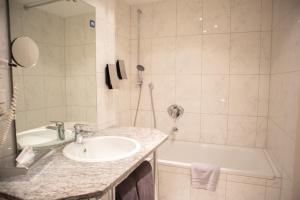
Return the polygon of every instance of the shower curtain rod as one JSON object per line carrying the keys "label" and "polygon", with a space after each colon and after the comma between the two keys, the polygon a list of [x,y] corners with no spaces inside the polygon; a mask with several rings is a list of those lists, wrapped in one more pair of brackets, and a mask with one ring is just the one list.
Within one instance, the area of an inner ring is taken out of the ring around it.
{"label": "shower curtain rod", "polygon": [[29,3],[24,5],[24,9],[28,9],[33,8],[40,6],[41,6],[53,3],[60,1],[64,1],[62,0],[40,0],[40,1]]}

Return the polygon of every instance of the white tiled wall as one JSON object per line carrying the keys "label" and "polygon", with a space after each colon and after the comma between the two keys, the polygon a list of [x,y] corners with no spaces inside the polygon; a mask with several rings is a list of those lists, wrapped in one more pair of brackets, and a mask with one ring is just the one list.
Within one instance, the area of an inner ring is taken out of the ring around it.
{"label": "white tiled wall", "polygon": [[[299,46],[300,40],[299,36],[300,32],[300,1],[296,0],[275,0],[273,7],[274,12],[273,17],[272,48],[272,61],[270,87],[269,113],[268,140],[267,149],[282,171],[283,177],[282,195],[280,200],[300,199],[295,196],[292,199],[293,182],[299,178],[295,176],[297,168],[294,169],[295,159],[300,156],[295,151],[297,145],[296,140],[299,136],[300,84],[300,58],[299,60],[300,50]],[[298,192],[299,188],[294,190]]]}
{"label": "white tiled wall", "polygon": [[245,176],[229,175],[231,174],[221,173],[218,183],[216,191],[209,191],[201,189],[195,189],[191,187],[191,178],[190,169],[186,168],[177,167],[173,167],[161,164],[159,164],[158,179],[159,177],[159,200],[228,200],[280,200],[280,195],[281,179],[270,179],[260,178]]}
{"label": "white tiled wall", "polygon": [[124,60],[128,79],[120,80],[120,89],[115,92],[118,99],[117,102],[117,122],[119,126],[131,126],[130,103],[130,46],[130,6],[123,0],[117,0],[116,3],[116,59]]}
{"label": "white tiled wall", "polygon": [[[169,104],[177,103],[185,107],[185,114],[178,122],[180,132],[176,139],[212,143],[265,148],[266,141],[267,120],[268,124],[268,149],[284,172],[282,196],[281,200],[289,200],[293,179],[293,167],[297,119],[299,100],[299,24],[299,0],[274,0],[273,5],[271,0],[165,0],[153,3],[131,6],[129,14],[129,6],[122,1],[108,0],[85,0],[96,8],[96,44],[97,119],[100,126],[107,126],[118,123],[128,125],[133,115],[137,100],[136,71],[137,28],[136,9],[140,8],[143,12],[141,23],[141,63],[146,67],[141,106],[138,122],[139,126],[152,126],[149,96],[147,83],[154,82],[154,98],[157,111],[158,127],[168,133],[173,125],[165,110]],[[59,31],[48,32],[46,26],[53,30],[61,30],[61,20],[47,16],[50,23],[42,23],[42,17],[37,17],[37,12],[32,16],[15,12],[16,25],[12,27],[17,36],[23,33],[30,34],[40,44],[42,54],[39,67],[24,71],[15,71],[17,81],[21,87],[28,88],[32,85],[39,85],[30,91],[32,95],[26,96],[20,89],[18,107],[19,130],[34,126],[31,120],[26,120],[29,114],[31,118],[39,119],[39,123],[45,123],[50,119],[66,118],[64,110],[60,106],[62,102],[66,102],[66,97],[50,100],[42,89],[46,83],[44,73],[50,74],[47,79],[56,79],[55,83],[50,85],[49,93],[64,93],[57,89],[60,83],[60,75],[65,69],[60,67],[61,57],[65,52],[59,48],[64,40],[64,34]],[[217,193],[212,193],[187,189],[171,199],[176,199],[182,195],[188,199],[256,199],[277,200],[280,193],[277,184],[268,182],[264,185],[229,179],[227,175],[226,180],[221,180]],[[104,68],[106,63],[115,63],[116,58],[125,59],[131,81],[122,81],[120,92],[108,90],[104,84]],[[168,170],[160,175],[161,182],[166,182],[176,189],[189,188],[187,173],[174,174]],[[271,38],[273,38],[272,67],[270,86],[270,101],[268,96],[271,59]],[[82,55],[90,50],[87,45]],[[272,6],[274,12],[272,33]],[[270,116],[268,120],[268,102],[269,100]],[[168,199],[162,189],[162,198]],[[71,108],[70,113],[80,112]],[[23,21],[29,22],[27,26],[22,25]],[[43,106],[39,104],[40,100],[44,101]],[[53,67],[43,68],[45,64]],[[40,108],[47,105],[46,110]],[[77,103],[83,103],[81,98]],[[38,31],[43,26],[42,32]],[[92,114],[96,110],[91,109]],[[238,195],[245,193],[243,197]]]}
{"label": "white tiled wall", "polygon": [[159,2],[135,5],[131,7],[131,103],[130,107],[133,118],[137,102],[138,88],[136,84],[137,36],[137,9],[141,9],[143,13],[141,17],[141,64],[145,66],[145,84],[143,91],[138,123],[141,126],[152,126],[152,122],[150,98],[147,84],[152,81],[154,85],[154,98],[158,121],[158,128],[169,133],[173,125],[172,121],[168,116],[166,112],[168,106],[175,103],[184,107],[185,112],[178,122],[179,134],[174,136],[176,140],[195,141],[209,143],[264,148],[266,143],[266,132],[268,109],[271,39],[272,11],[272,0],[164,0]]}
{"label": "white tiled wall", "polygon": [[65,54],[66,76],[66,121],[80,121],[97,122],[97,111],[96,106],[97,100],[96,91],[96,46],[95,29],[89,26],[89,20],[95,20],[95,13],[91,13],[65,18]]}
{"label": "white tiled wall", "polygon": [[114,125],[127,126],[131,125],[129,108],[130,104],[130,94],[129,79],[125,80],[120,80],[120,90],[109,90],[105,84],[105,76],[104,71],[106,64],[115,64],[117,59],[124,60],[127,68],[127,75],[130,76],[129,64],[130,58],[130,44],[129,40],[130,32],[130,7],[124,0],[85,0],[96,8],[96,20],[97,24],[96,33],[96,70],[97,92],[97,122],[99,127],[102,128],[108,127]]}
{"label": "white tiled wall", "polygon": [[117,124],[117,103],[118,99],[115,91],[108,90],[105,84],[105,80],[104,71],[106,64],[112,63],[111,64],[115,63],[116,55],[116,34],[115,36],[116,28],[115,18],[116,6],[116,0],[86,0],[84,1],[95,7],[96,11],[96,71],[97,93],[97,122],[100,128],[104,128],[113,125]]}

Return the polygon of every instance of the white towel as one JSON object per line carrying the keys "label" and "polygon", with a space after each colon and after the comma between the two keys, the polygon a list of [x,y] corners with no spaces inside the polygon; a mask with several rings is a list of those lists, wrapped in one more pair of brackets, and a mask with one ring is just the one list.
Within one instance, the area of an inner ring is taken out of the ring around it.
{"label": "white towel", "polygon": [[220,167],[214,165],[201,163],[193,163],[192,162],[191,167],[192,187],[198,189],[203,189],[211,191],[215,191],[216,189],[220,174]]}

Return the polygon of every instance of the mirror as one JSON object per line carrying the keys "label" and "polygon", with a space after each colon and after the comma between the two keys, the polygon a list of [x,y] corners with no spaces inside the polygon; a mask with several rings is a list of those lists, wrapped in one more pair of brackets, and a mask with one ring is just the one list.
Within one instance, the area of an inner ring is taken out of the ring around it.
{"label": "mirror", "polygon": [[73,127],[74,123],[95,124],[97,120],[96,93],[96,69],[95,8],[82,0],[72,1],[63,0],[57,1],[21,0],[10,0],[10,23],[11,37],[14,41],[12,47],[12,51],[15,62],[24,67],[13,68],[13,83],[17,88],[16,125],[16,135],[18,146],[21,149],[27,146],[32,146],[36,148],[43,148],[62,144],[70,141],[74,139]]}
{"label": "mirror", "polygon": [[20,38],[16,38],[12,43],[12,48],[11,46],[12,54],[12,58],[16,64],[22,67],[33,67],[37,65],[39,57],[39,49],[37,45],[31,38],[27,37],[18,37]]}

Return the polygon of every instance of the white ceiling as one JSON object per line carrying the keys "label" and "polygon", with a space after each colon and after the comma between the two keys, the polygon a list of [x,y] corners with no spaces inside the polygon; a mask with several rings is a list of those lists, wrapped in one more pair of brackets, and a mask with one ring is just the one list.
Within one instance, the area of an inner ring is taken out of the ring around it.
{"label": "white ceiling", "polygon": [[132,5],[137,4],[149,3],[153,2],[162,1],[160,0],[125,0],[128,4]]}
{"label": "white ceiling", "polygon": [[[95,11],[95,8],[92,6],[79,0],[76,1],[78,2],[74,3],[71,1],[60,1],[41,6],[36,7],[36,9],[39,9],[52,14],[59,16],[64,18],[67,17],[78,15],[86,13],[90,13]],[[18,2],[25,4],[34,2],[38,2],[41,0],[19,0]]]}

